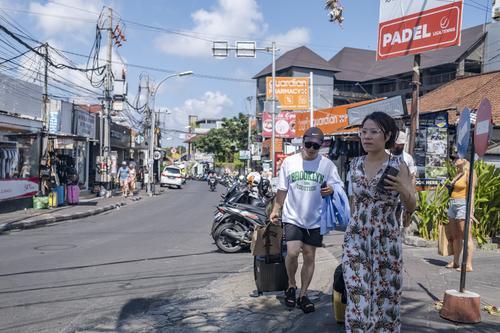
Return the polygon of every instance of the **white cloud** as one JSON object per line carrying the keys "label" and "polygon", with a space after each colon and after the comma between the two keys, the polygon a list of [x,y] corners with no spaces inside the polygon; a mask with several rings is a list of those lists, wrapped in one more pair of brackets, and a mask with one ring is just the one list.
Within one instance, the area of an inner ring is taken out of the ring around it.
{"label": "white cloud", "polygon": [[[156,39],[156,47],[165,53],[184,56],[198,57],[202,56],[211,57],[211,53],[212,41],[217,39],[228,40],[231,44],[236,40],[246,40],[261,39],[268,29],[268,23],[265,22],[263,15],[256,1],[254,0],[219,0],[216,7],[210,10],[201,9],[193,13],[191,17],[195,26],[190,30],[181,32],[183,34],[193,36],[196,38],[173,34],[164,35]],[[302,27],[296,27],[284,33],[266,37],[266,41],[276,41],[281,53],[305,44],[309,43],[311,38],[309,29]]]}
{"label": "white cloud", "polygon": [[53,1],[49,0],[46,4],[42,4],[35,2],[31,2],[29,6],[30,11],[42,14],[37,16],[37,25],[46,35],[51,36],[65,34],[69,34],[74,38],[79,38],[83,32],[86,34],[89,30],[89,23],[93,22],[97,23],[98,14],[101,8],[101,0],[63,0]]}
{"label": "white cloud", "polygon": [[[185,56],[211,56],[212,39],[216,36],[223,39],[246,38],[260,34],[267,29],[267,25],[263,22],[263,16],[255,0],[219,0],[217,6],[211,10],[200,9],[191,15],[196,27],[185,33],[200,38],[200,40],[179,35],[164,35],[156,40],[156,46],[161,50],[168,54],[173,54]],[[232,36],[227,36],[229,31]]]}
{"label": "white cloud", "polygon": [[200,118],[220,118],[224,116],[225,109],[230,107],[234,104],[230,97],[218,91],[207,91],[198,99],[187,99],[181,107],[169,108],[172,113],[164,118],[166,128],[175,129],[183,129],[188,123],[188,115],[196,115]]}
{"label": "white cloud", "polygon": [[265,39],[271,41],[276,41],[277,46],[280,50],[281,55],[282,54],[290,50],[300,46],[308,44],[310,41],[310,33],[309,29],[301,27],[294,28],[283,34],[279,34],[270,36]]}

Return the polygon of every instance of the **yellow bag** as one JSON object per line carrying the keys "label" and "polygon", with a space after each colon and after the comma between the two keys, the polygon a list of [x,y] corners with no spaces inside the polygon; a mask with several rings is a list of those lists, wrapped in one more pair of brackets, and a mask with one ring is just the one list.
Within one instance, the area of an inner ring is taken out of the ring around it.
{"label": "yellow bag", "polygon": [[454,254],[453,252],[453,248],[452,244],[448,242],[448,239],[446,235],[445,226],[441,224],[440,224],[438,228],[439,228],[438,243],[438,254],[442,256],[450,256]]}
{"label": "yellow bag", "polygon": [[57,193],[58,192],[50,192],[48,200],[48,205],[53,208],[58,206]]}
{"label": "yellow bag", "polygon": [[343,323],[345,322],[345,318],[346,304],[341,303],[341,297],[342,299],[341,293],[338,292],[334,290],[331,291],[333,292],[332,297],[333,298],[332,303],[334,312],[334,316],[337,323]]}

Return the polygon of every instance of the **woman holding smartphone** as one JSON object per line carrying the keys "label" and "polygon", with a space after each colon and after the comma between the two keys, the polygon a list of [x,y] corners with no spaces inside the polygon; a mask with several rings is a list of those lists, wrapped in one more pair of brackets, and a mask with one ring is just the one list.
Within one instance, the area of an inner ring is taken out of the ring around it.
{"label": "woman holding smartphone", "polygon": [[355,158],[351,163],[350,171],[352,181],[354,202],[351,220],[345,234],[342,262],[344,279],[348,296],[345,321],[346,332],[400,332],[400,305],[402,289],[402,274],[403,270],[401,230],[395,213],[400,200],[409,212],[415,211],[416,201],[410,173],[401,156],[394,156],[387,153],[385,149],[391,149],[395,142],[399,131],[393,119],[383,112],[374,112],[363,120],[360,132],[361,143],[367,155]]}

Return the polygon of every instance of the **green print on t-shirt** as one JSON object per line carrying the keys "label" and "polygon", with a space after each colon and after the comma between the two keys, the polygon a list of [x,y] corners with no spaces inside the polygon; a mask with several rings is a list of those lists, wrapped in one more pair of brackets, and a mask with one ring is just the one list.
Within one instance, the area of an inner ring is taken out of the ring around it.
{"label": "green print on t-shirt", "polygon": [[297,171],[292,173],[291,174],[291,183],[292,183],[305,180],[306,181],[313,181],[320,184],[323,182],[324,176],[314,171]]}

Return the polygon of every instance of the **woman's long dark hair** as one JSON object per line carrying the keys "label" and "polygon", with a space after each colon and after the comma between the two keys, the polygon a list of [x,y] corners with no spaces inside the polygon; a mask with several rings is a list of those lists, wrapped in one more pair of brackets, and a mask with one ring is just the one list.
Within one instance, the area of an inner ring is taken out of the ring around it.
{"label": "woman's long dark hair", "polygon": [[364,123],[368,120],[374,121],[377,125],[383,132],[385,138],[389,137],[389,140],[385,144],[385,149],[391,149],[394,145],[396,140],[399,133],[399,130],[394,119],[385,113],[377,111],[370,114],[366,116],[362,122],[361,127],[363,127]]}

